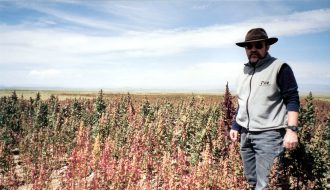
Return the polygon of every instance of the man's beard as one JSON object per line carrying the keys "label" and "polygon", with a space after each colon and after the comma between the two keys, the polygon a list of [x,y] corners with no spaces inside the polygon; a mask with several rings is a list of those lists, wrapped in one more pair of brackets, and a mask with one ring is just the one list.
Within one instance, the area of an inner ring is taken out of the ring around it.
{"label": "man's beard", "polygon": [[[251,54],[249,56],[249,60],[251,63],[255,63],[259,61],[259,60],[263,58],[263,56],[257,52],[251,52]],[[251,59],[252,56],[257,56],[258,60],[257,58],[257,61],[252,62]]]}

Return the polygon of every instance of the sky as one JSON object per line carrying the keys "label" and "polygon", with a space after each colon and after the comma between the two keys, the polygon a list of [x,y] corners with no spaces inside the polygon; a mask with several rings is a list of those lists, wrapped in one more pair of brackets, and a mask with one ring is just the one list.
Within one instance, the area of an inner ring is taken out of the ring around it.
{"label": "sky", "polygon": [[222,92],[227,82],[230,89],[235,90],[237,75],[247,61],[245,50],[235,45],[235,42],[243,41],[248,30],[257,27],[263,27],[267,32],[269,37],[278,37],[279,41],[269,49],[271,55],[289,64],[294,71],[300,92],[330,92],[330,0],[276,0],[272,1],[260,0],[138,0],[131,1],[72,0],[0,0],[0,88],[97,89],[127,91],[142,90],[199,92],[203,91]]}

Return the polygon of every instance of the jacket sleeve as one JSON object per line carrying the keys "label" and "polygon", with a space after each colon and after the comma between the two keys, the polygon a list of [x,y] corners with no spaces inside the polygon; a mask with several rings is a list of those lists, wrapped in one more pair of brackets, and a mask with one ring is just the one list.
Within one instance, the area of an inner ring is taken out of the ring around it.
{"label": "jacket sleeve", "polygon": [[298,87],[295,77],[292,70],[288,64],[284,64],[281,68],[278,75],[277,80],[278,85],[280,89],[281,95],[286,106],[288,111],[292,111],[299,112],[300,104],[299,100]]}

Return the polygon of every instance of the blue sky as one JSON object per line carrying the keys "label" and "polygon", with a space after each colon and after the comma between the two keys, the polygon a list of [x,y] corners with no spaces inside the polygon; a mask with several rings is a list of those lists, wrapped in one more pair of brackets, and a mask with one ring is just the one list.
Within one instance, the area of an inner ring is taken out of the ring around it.
{"label": "blue sky", "polygon": [[163,0],[119,1],[90,1],[58,0],[48,1],[0,0],[0,87],[5,88],[11,87],[96,89],[133,90],[162,90],[208,91],[221,92],[228,80],[230,88],[235,88],[235,79],[239,71],[247,60],[243,49],[236,46],[234,42],[243,41],[246,33],[250,28],[259,27],[265,28],[269,36],[277,36],[280,40],[270,48],[270,54],[288,63],[293,68],[301,92],[330,92],[330,0],[280,0],[270,1],[236,0],[232,1],[226,0],[197,0],[167,1]]}

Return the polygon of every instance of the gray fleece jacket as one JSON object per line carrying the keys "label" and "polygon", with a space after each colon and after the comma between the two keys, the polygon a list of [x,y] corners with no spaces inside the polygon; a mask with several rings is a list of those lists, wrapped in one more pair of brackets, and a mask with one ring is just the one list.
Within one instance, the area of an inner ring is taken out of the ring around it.
{"label": "gray fleece jacket", "polygon": [[236,117],[236,122],[241,126],[248,129],[250,131],[262,131],[283,128],[287,126],[287,110],[282,98],[279,87],[277,84],[277,76],[281,68],[284,63],[267,54],[265,58],[261,60],[253,67],[250,63],[246,64],[239,77],[237,83],[237,92],[239,108]]}

